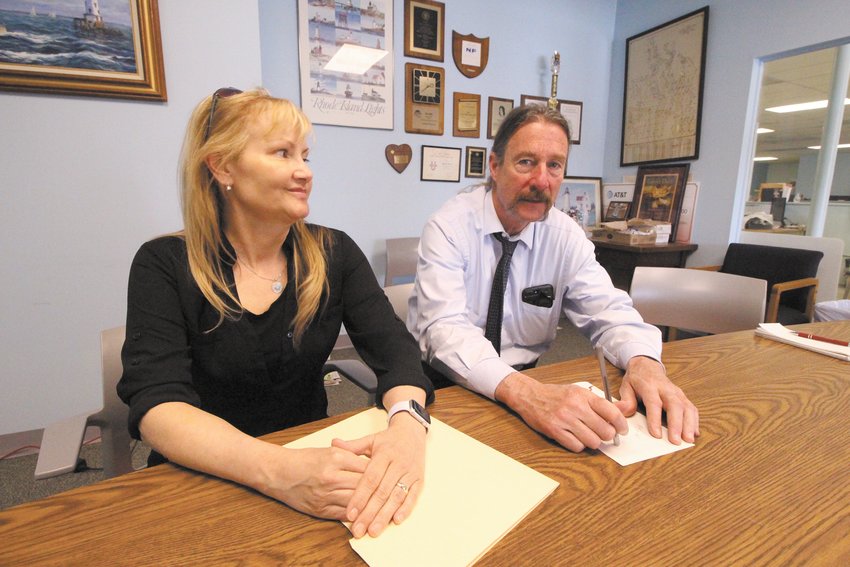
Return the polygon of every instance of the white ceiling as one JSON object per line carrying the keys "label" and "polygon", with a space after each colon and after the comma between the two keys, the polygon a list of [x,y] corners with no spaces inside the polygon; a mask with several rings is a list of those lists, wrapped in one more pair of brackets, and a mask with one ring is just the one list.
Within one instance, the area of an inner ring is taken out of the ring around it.
{"label": "white ceiling", "polygon": [[[784,161],[798,161],[801,155],[816,154],[818,150],[809,150],[807,146],[820,145],[827,109],[819,109],[781,114],[764,111],[769,107],[828,99],[830,94],[833,71],[837,48],[829,48],[768,62],[764,66],[760,104],[759,127],[774,129],[774,133],[758,134],[756,156],[772,156]],[[839,143],[850,143],[850,106],[845,106],[843,124]]]}

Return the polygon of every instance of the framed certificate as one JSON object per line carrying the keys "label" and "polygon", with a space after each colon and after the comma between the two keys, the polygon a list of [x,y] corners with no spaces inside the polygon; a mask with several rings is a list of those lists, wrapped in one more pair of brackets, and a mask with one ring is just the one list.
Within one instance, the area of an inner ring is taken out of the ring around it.
{"label": "framed certificate", "polygon": [[420,176],[422,181],[439,181],[460,182],[461,148],[444,147],[423,145],[421,159],[421,174]]}

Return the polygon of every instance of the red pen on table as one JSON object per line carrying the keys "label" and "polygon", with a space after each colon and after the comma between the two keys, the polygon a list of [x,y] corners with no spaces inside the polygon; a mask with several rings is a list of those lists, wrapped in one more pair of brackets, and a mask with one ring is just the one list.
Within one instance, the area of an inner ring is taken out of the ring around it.
{"label": "red pen on table", "polygon": [[818,341],[823,342],[834,344],[847,347],[850,346],[849,342],[840,340],[798,331],[793,331],[796,335],[800,337]]}

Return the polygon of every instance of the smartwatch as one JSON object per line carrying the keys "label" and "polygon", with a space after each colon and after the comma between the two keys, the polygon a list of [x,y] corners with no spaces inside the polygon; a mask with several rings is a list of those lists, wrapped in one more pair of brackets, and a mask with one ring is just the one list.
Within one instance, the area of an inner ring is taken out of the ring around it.
{"label": "smartwatch", "polygon": [[426,431],[429,429],[431,421],[430,416],[426,409],[416,401],[411,399],[395,403],[388,411],[388,423],[396,413],[403,412],[407,412],[417,420],[421,424],[425,427]]}

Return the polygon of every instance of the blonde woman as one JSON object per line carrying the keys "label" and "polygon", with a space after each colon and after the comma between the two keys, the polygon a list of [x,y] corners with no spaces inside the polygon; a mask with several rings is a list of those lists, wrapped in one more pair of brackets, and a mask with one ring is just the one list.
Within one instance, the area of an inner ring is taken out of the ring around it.
{"label": "blonde woman", "polygon": [[[243,92],[230,88],[220,89],[200,103],[190,119],[182,155],[182,200],[184,231],[144,243],[134,259],[129,278],[127,336],[122,355],[125,372],[117,390],[130,409],[130,432],[153,447],[149,465],[169,461],[251,487],[310,515],[352,521],[354,536],[377,535],[392,521],[398,523],[409,515],[422,488],[427,424],[423,406],[433,399],[433,387],[421,371],[419,349],[391,308],[362,252],[344,232],[306,223],[313,176],[307,163],[310,122],[296,106],[261,89]],[[257,436],[325,417],[327,405],[321,370],[343,323],[364,361],[377,372],[379,404],[395,410],[385,431],[361,440],[335,441],[332,448],[292,450],[258,440]]]}

